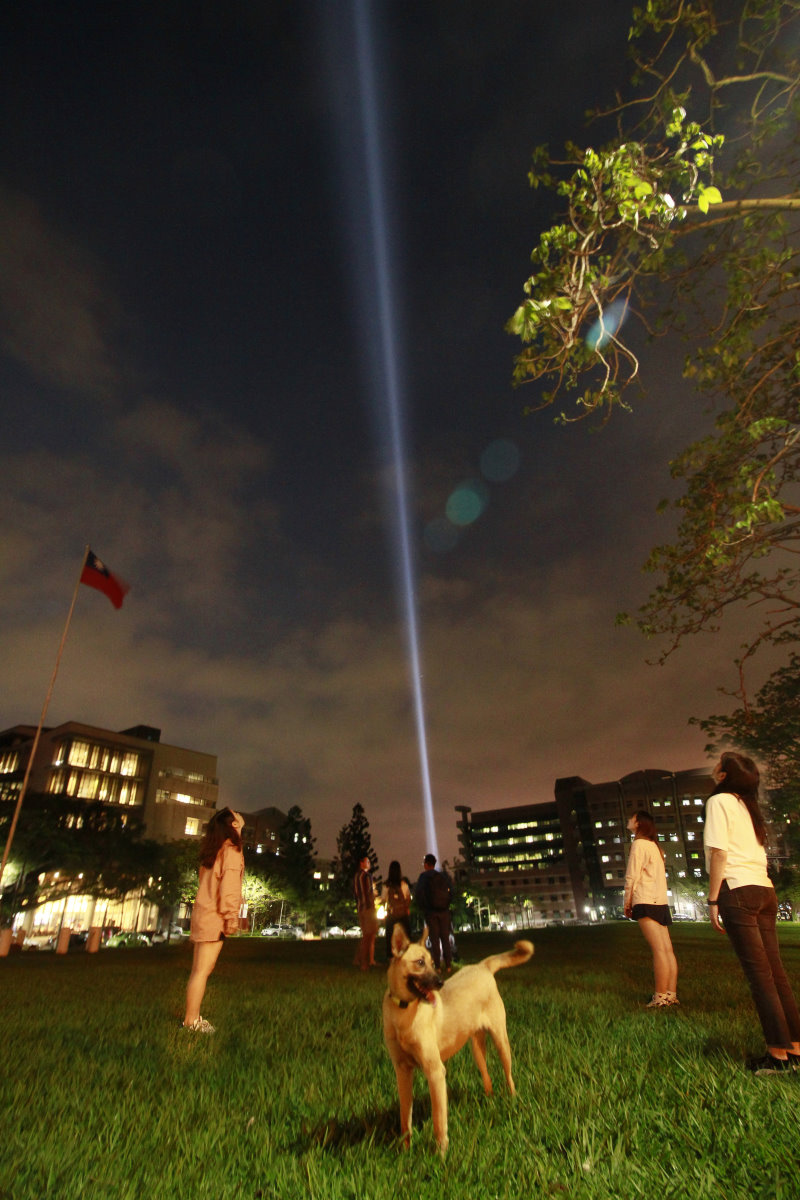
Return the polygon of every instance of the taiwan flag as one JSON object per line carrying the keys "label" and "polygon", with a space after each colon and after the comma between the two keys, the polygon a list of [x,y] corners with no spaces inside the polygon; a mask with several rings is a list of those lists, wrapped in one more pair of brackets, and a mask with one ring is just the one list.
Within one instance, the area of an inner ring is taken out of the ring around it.
{"label": "taiwan flag", "polygon": [[130,589],[129,585],[111,572],[109,568],[89,549],[81,576],[80,582],[103,592],[117,609],[121,608],[125,596]]}

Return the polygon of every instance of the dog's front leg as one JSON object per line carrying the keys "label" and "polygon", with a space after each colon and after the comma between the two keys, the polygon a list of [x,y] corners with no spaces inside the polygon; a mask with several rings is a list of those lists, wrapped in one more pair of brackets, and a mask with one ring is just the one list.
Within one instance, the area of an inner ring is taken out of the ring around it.
{"label": "dog's front leg", "polygon": [[406,1063],[394,1062],[399,1098],[401,1134],[405,1148],[409,1148],[411,1141],[413,1101],[413,1078],[414,1066]]}
{"label": "dog's front leg", "polygon": [[429,1087],[431,1099],[433,1127],[440,1154],[444,1158],[448,1148],[448,1124],[446,1078],[446,1071],[441,1059],[437,1058],[425,1063],[423,1067]]}

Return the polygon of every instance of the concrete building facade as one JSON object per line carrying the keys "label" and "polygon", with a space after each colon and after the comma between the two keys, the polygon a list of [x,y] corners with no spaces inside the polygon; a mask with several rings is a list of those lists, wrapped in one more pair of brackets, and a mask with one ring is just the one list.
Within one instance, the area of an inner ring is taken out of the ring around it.
{"label": "concrete building facade", "polygon": [[[122,807],[137,813],[144,823],[146,836],[162,842],[188,837],[200,837],[206,823],[217,807],[219,789],[216,755],[161,743],[159,729],[142,725],[118,732],[71,721],[42,731],[28,785],[28,791],[55,794]],[[0,794],[10,799],[18,795],[33,746],[35,727],[19,725],[0,733]]]}

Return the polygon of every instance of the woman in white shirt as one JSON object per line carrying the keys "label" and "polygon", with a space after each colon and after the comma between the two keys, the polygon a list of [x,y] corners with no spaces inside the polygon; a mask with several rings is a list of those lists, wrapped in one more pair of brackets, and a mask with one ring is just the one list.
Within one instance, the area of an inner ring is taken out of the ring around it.
{"label": "woman in white shirt", "polygon": [[625,916],[636,920],[652,951],[655,987],[654,994],[646,1007],[660,1008],[678,1005],[677,990],[678,967],[669,932],[672,919],[667,900],[666,874],[663,855],[658,844],[653,817],[645,810],[639,810],[628,820],[627,829],[634,834],[634,840],[629,857],[625,881],[623,907]]}
{"label": "woman in white shirt", "polygon": [[748,1068],[760,1076],[795,1069],[800,1065],[800,1013],[781,960],[776,931],[777,897],[767,871],[765,823],[758,804],[759,771],[751,759],[738,753],[724,752],[712,775],[718,785],[707,801],[704,830],[706,865],[709,876],[709,909],[712,926],[720,933],[727,933],[748,981],[767,1045],[767,1054],[747,1061]]}

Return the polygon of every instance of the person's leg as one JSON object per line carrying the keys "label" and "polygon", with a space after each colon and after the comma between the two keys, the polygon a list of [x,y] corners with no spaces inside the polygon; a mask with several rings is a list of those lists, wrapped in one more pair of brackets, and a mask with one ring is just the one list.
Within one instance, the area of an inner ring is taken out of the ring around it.
{"label": "person's leg", "polygon": [[431,943],[431,953],[436,971],[440,969],[441,957],[440,922],[439,917],[441,915],[435,912],[430,912],[426,914],[427,925]]}
{"label": "person's leg", "polygon": [[440,931],[442,950],[442,956],[446,970],[450,971],[452,963],[452,953],[450,937],[452,925],[449,910],[441,914],[441,920]]}
{"label": "person's leg", "polygon": [[187,1026],[192,1024],[200,1018],[200,1009],[205,992],[207,981],[214,968],[223,944],[222,940],[215,942],[194,942],[193,947],[193,960],[192,967],[186,990],[186,1010],[183,1024]]}
{"label": "person's leg", "polygon": [[386,916],[384,930],[385,938],[385,958],[387,962],[391,962],[392,954],[391,945],[392,939],[392,935],[395,925],[399,923],[397,918]]}
{"label": "person's leg", "polygon": [[373,911],[368,917],[367,927],[366,946],[365,950],[366,956],[366,963],[367,969],[377,965],[375,961],[375,946],[378,929],[378,923],[377,914]]}
{"label": "person's leg", "polygon": [[668,980],[667,993],[673,998],[677,997],[678,964],[671,941],[670,931],[668,926],[660,926],[662,933],[663,951],[665,959],[668,965],[668,970],[667,974]]}
{"label": "person's leg", "polygon": [[[787,977],[781,958],[776,926],[777,916],[777,898],[773,889],[769,889],[764,904],[757,917],[757,921],[773,980],[783,1011],[789,1033],[790,1041],[786,1048],[794,1055],[800,1054],[800,1012],[790,983]],[[769,1047],[771,1054],[779,1047]]]}
{"label": "person's leg", "polygon": [[369,930],[366,912],[359,912],[359,923],[361,931],[361,935],[356,952],[354,963],[363,971],[368,970],[370,949],[368,944],[369,940]]}
{"label": "person's leg", "polygon": [[729,939],[745,974],[769,1051],[774,1057],[783,1058],[794,1040],[790,1033],[784,1009],[776,987],[758,919],[765,905],[764,894],[766,889],[754,885],[729,890],[722,890],[720,894],[720,915]]}
{"label": "person's leg", "polygon": [[653,961],[655,991],[656,995],[665,995],[670,991],[675,992],[677,980],[677,966],[667,928],[651,918],[645,917],[638,920],[639,926],[651,950]]}

